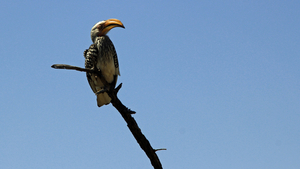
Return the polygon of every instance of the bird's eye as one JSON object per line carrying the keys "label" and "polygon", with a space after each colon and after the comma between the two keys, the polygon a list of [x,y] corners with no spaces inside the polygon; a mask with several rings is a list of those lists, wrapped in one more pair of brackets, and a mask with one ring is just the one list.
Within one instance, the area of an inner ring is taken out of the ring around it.
{"label": "bird's eye", "polygon": [[101,30],[103,28],[103,24],[100,24],[96,27]]}

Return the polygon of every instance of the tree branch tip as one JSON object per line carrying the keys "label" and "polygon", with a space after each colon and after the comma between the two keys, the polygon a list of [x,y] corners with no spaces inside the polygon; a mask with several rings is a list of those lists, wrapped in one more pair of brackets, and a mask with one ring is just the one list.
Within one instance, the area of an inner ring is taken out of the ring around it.
{"label": "tree branch tip", "polygon": [[56,69],[57,69],[59,64],[54,64],[50,67]]}
{"label": "tree branch tip", "polygon": [[167,150],[166,148],[161,148],[159,149],[154,149],[155,153],[156,151]]}
{"label": "tree branch tip", "polygon": [[51,67],[55,69],[67,69],[68,67],[72,67],[74,66],[63,64],[53,64]]}
{"label": "tree branch tip", "polygon": [[136,112],[129,109],[130,110],[128,110],[130,114],[136,114]]}
{"label": "tree branch tip", "polygon": [[121,87],[122,87],[122,83],[120,83],[117,87],[116,89],[115,87],[115,93],[118,93]]}

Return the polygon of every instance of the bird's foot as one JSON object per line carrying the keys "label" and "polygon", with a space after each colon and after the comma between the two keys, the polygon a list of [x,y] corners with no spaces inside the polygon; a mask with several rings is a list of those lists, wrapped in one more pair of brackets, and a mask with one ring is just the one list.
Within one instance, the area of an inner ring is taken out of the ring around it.
{"label": "bird's foot", "polygon": [[96,95],[106,92],[108,92],[108,90],[105,86],[103,89],[98,91],[95,93]]}

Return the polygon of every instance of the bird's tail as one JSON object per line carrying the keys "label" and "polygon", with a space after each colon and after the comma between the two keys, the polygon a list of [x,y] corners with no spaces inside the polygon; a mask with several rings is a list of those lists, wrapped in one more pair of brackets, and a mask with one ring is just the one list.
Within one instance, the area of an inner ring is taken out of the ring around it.
{"label": "bird's tail", "polygon": [[111,101],[111,99],[106,92],[105,93],[101,93],[97,95],[97,103],[98,107],[102,107],[101,106],[109,104]]}

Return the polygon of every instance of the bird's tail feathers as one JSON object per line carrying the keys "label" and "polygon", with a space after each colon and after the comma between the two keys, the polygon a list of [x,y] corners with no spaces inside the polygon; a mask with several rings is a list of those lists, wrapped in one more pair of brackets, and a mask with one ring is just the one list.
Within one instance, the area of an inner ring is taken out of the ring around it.
{"label": "bird's tail feathers", "polygon": [[98,107],[102,107],[101,106],[109,104],[111,101],[111,99],[106,92],[105,93],[101,93],[97,95],[97,103]]}

